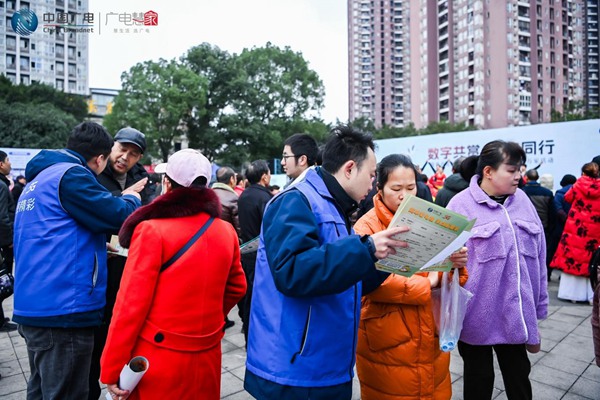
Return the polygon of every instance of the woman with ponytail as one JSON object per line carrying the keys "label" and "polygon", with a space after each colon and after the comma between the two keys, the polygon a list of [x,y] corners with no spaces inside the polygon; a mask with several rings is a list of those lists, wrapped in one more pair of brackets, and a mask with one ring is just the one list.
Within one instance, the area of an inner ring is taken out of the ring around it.
{"label": "woman with ponytail", "polygon": [[548,302],[546,268],[546,247],[542,225],[533,205],[525,193],[517,187],[521,178],[520,167],[526,160],[525,151],[516,143],[497,140],[486,144],[476,162],[470,163],[474,171],[461,171],[464,175],[474,172],[468,188],[455,196],[446,207],[477,221],[472,231],[473,235],[467,242],[469,279],[465,287],[475,295],[469,303],[458,347],[464,362],[464,400],[492,399],[494,379],[493,352],[496,352],[508,399],[532,399],[532,389],[529,377],[531,365],[526,352],[539,352],[541,340],[537,320],[546,318]]}

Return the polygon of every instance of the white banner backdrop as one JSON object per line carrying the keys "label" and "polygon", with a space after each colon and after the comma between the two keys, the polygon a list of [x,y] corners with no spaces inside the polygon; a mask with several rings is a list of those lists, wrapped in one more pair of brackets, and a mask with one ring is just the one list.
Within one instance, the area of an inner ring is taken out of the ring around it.
{"label": "white banner backdrop", "polygon": [[600,155],[600,119],[555,123],[485,130],[430,135],[380,140],[376,140],[376,155],[378,161],[387,155],[397,153],[409,155],[414,163],[421,166],[426,175],[431,176],[434,172],[437,164],[442,165],[447,176],[451,174],[452,164],[456,158],[463,156],[478,155],[486,143],[495,140],[513,141],[519,143],[526,152],[528,169],[541,165],[538,169],[539,174],[551,174],[554,179],[554,190],[560,188],[559,182],[565,174],[571,174],[577,177],[581,176],[581,167],[595,156]]}

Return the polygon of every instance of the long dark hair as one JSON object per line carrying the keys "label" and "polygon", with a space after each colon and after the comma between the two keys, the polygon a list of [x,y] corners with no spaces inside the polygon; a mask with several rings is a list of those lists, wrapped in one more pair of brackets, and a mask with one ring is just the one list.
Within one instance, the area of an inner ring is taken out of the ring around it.
{"label": "long dark hair", "polygon": [[400,166],[407,168],[413,171],[415,175],[415,184],[418,176],[416,169],[409,156],[401,154],[392,154],[383,158],[380,162],[377,168],[377,187],[379,190],[383,190],[383,188],[387,182],[390,174],[393,170]]}

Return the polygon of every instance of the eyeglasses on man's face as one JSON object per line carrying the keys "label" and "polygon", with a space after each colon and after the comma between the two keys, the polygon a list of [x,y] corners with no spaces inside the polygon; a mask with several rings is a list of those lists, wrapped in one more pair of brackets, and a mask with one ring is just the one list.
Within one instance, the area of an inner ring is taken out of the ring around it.
{"label": "eyeglasses on man's face", "polygon": [[282,160],[286,161],[287,163],[287,159],[291,157],[292,157],[296,158],[300,156],[296,155],[289,155],[283,154],[282,156]]}

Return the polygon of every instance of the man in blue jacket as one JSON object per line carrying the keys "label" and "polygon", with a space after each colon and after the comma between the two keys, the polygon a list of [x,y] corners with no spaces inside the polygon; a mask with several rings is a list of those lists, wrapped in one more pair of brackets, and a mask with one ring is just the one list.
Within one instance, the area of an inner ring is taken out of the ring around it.
{"label": "man in blue jacket", "polygon": [[407,229],[397,228],[362,237],[352,233],[349,217],[371,189],[375,175],[376,163],[372,138],[347,127],[340,127],[333,130],[323,152],[323,166],[307,172],[305,178],[272,200],[267,207],[264,215],[256,264],[249,335],[245,389],[257,399],[351,399],[352,383],[361,295],[377,287],[388,276],[374,269],[375,261],[395,252],[394,247],[405,247],[407,243],[391,238]]}
{"label": "man in blue jacket", "polygon": [[141,205],[140,196],[135,190],[125,190],[122,197],[115,197],[96,180],[96,176],[104,170],[114,141],[106,130],[96,123],[84,122],[74,128],[68,140],[67,148],[62,150],[43,150],[28,163],[26,169],[27,183],[16,207],[14,234],[15,266],[14,321],[19,323],[19,332],[26,341],[31,372],[27,394],[27,399],[86,399],[88,395],[88,379],[94,340],[94,328],[102,322],[105,300],[107,266],[106,233],[117,230],[128,216]]}

